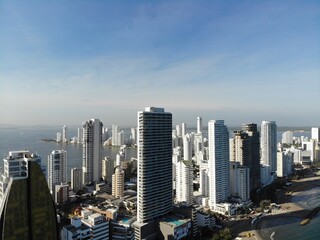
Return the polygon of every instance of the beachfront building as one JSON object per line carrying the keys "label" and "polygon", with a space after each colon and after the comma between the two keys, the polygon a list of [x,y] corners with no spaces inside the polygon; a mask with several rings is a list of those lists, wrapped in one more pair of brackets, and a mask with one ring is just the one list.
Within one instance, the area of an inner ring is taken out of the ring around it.
{"label": "beachfront building", "polygon": [[315,140],[319,143],[320,141],[320,128],[318,127],[312,127],[311,130],[311,138]]}
{"label": "beachfront building", "polygon": [[102,175],[102,129],[103,125],[99,119],[92,119],[83,123],[83,153],[82,157],[83,163],[82,167],[83,173],[83,184],[86,184],[94,182],[99,182]]}
{"label": "beachfront building", "polygon": [[293,164],[293,153],[289,151],[280,151],[282,152],[277,152],[277,176],[279,177],[283,177],[287,176],[292,172]]}
{"label": "beachfront building", "polygon": [[260,176],[260,145],[259,134],[257,131],[257,126],[253,123],[243,125],[242,130],[234,131],[234,135],[233,138],[229,139],[230,153],[230,161],[235,162],[239,162],[241,166],[247,167],[250,171],[250,191],[257,189],[260,185],[260,180],[259,182]]}
{"label": "beachfront building", "polygon": [[172,199],[172,113],[165,112],[164,108],[147,107],[144,111],[138,111],[138,137],[137,141],[138,147],[138,175],[137,179],[138,183],[137,190],[137,220],[135,223],[135,239],[157,239],[157,225],[155,220],[172,211],[173,202]]}
{"label": "beachfront building", "polygon": [[239,202],[245,202],[249,200],[250,200],[250,174],[250,169],[247,167],[240,164],[240,162],[231,161],[230,164],[230,195],[232,196],[240,199]]}
{"label": "beachfront building", "polygon": [[62,133],[61,132],[57,132],[56,137],[56,142],[57,142],[61,143],[62,141]]}
{"label": "beachfront building", "polygon": [[211,209],[216,209],[218,203],[222,203],[226,201],[230,195],[230,173],[229,148],[229,133],[227,128],[223,120],[211,120],[208,124],[209,151],[209,158],[208,162],[209,168],[209,205]]}
{"label": "beachfront building", "polygon": [[68,141],[68,128],[65,124],[63,127],[62,135],[62,139],[63,143],[67,143]]}
{"label": "beachfront building", "polygon": [[275,172],[277,167],[276,163],[277,157],[277,126],[275,121],[262,121],[261,128],[261,161],[263,165],[265,165],[270,166],[270,170],[271,172]]}
{"label": "beachfront building", "polygon": [[293,132],[291,131],[287,131],[283,133],[282,136],[282,144],[286,144],[291,145],[293,144]]}

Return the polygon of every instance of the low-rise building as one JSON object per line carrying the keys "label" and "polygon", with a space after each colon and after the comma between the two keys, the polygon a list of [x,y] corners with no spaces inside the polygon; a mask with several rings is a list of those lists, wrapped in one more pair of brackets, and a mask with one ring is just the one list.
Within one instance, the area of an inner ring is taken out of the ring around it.
{"label": "low-rise building", "polygon": [[192,231],[192,226],[191,219],[182,219],[176,216],[172,215],[169,216],[164,218],[160,220],[159,224],[160,232],[158,238],[158,239],[171,240],[175,239],[175,240],[192,238],[191,237]]}
{"label": "low-rise building", "polygon": [[64,240],[89,240],[87,239],[94,240],[100,240],[109,239],[109,222],[101,214],[97,213],[93,213],[92,211],[85,209],[81,211],[81,218],[75,218],[71,219],[71,224],[63,227],[61,231],[61,239]]}

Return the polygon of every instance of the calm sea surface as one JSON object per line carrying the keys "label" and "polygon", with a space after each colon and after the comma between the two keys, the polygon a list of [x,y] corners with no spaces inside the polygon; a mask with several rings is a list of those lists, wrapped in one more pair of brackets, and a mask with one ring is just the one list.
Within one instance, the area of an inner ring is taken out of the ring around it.
{"label": "calm sea surface", "polygon": [[[67,144],[52,142],[45,142],[40,139],[56,139],[56,132],[62,132],[62,127],[26,126],[28,127],[0,127],[0,148],[1,168],[3,165],[2,159],[6,157],[9,151],[28,149],[32,153],[36,153],[42,157],[42,165],[47,166],[47,156],[54,150],[58,150],[62,149],[67,151],[67,158],[68,178],[70,181],[70,172],[71,168],[82,166],[82,144],[73,144],[69,143]],[[119,151],[119,147],[103,147],[103,156],[109,156],[110,158],[115,160],[115,156]],[[126,153],[126,159],[130,159],[137,156],[137,148],[131,147],[133,148],[127,148]],[[69,127],[68,132],[68,138],[70,138],[77,135],[77,128],[73,128]],[[129,137],[129,130],[125,132],[125,136]]]}

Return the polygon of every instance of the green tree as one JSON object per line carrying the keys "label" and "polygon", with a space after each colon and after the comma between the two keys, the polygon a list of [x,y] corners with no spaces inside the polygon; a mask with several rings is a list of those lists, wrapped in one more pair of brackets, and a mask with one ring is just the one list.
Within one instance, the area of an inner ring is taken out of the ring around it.
{"label": "green tree", "polygon": [[213,236],[212,240],[220,240],[220,237],[218,233],[215,233]]}
{"label": "green tree", "polygon": [[260,203],[260,208],[263,210],[267,208],[268,207],[270,207],[268,206],[272,203],[271,202],[270,200],[262,200]]}
{"label": "green tree", "polygon": [[229,228],[225,228],[219,231],[219,233],[220,239],[225,240],[231,240],[233,239],[231,229]]}

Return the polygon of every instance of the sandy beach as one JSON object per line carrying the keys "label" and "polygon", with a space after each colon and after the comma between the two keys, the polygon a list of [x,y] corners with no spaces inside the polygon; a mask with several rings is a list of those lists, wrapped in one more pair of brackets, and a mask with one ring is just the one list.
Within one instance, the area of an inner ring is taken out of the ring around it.
{"label": "sandy beach", "polygon": [[[241,236],[243,240],[247,240],[254,239],[256,240],[273,239],[273,235],[277,234],[277,228],[279,231],[279,228],[284,229],[288,228],[291,224],[299,225],[300,221],[307,215],[310,210],[319,205],[320,200],[320,176],[319,176],[305,178],[300,180],[292,181],[292,185],[287,189],[287,193],[290,193],[286,200],[280,204],[281,209],[272,213],[268,214],[262,218],[258,219],[254,227],[248,228],[247,224],[242,224],[244,231],[237,235]],[[247,237],[250,232],[251,237]]]}

